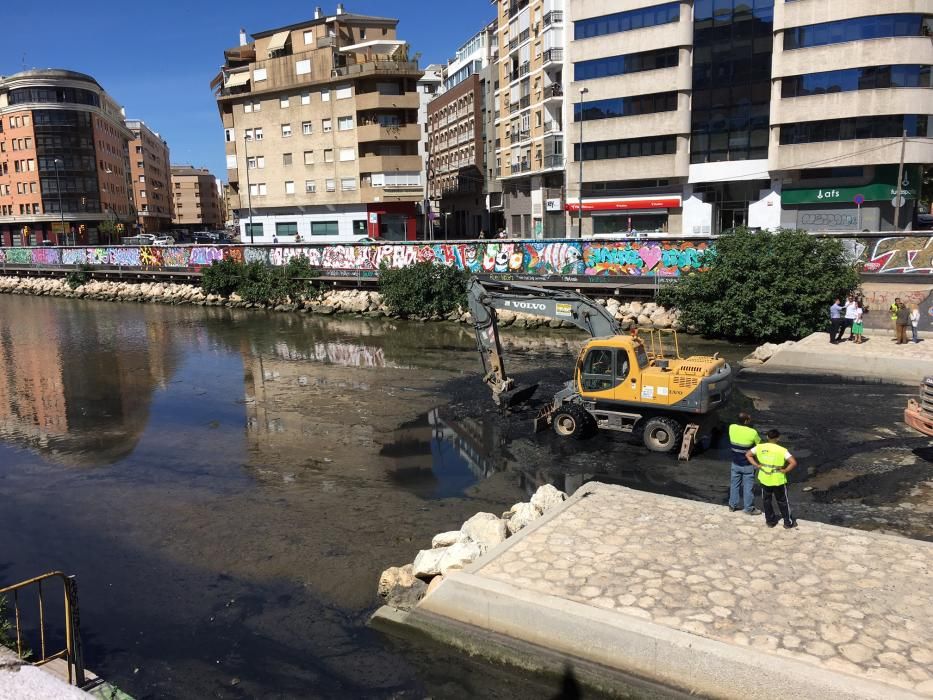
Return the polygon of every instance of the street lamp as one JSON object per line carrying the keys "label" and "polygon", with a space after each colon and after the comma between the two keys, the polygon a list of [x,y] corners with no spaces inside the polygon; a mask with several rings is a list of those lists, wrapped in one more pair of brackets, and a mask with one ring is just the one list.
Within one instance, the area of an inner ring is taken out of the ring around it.
{"label": "street lamp", "polygon": [[585,95],[589,92],[586,87],[580,87],[580,108],[579,117],[580,121],[579,132],[579,145],[578,160],[579,166],[578,199],[578,238],[582,238],[583,200],[582,194],[583,190],[583,151],[584,147],[583,136],[583,128],[585,115],[584,106]]}
{"label": "street lamp", "polygon": [[53,162],[54,162],[56,177],[56,183],[58,192],[62,231],[62,235],[65,236],[65,243],[67,246],[67,236],[65,230],[64,211],[63,207],[62,192],[60,184],[59,165],[63,167],[64,163],[61,158],[55,158]]}
{"label": "street lamp", "polygon": [[251,191],[249,167],[248,142],[252,140],[252,136],[249,134],[244,134],[244,157],[246,165],[246,181],[247,187],[248,209],[249,213],[248,222],[250,241],[250,245],[254,244],[252,215],[251,200]]}

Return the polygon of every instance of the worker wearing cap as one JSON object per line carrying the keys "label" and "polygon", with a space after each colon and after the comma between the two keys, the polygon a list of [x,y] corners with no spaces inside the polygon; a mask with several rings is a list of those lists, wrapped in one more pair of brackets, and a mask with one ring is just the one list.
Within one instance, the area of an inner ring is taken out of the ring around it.
{"label": "worker wearing cap", "polygon": [[774,512],[772,497],[777,501],[785,528],[790,529],[798,526],[793,518],[789,506],[786,487],[787,481],[787,474],[797,466],[797,461],[787,449],[777,444],[781,434],[773,428],[767,434],[768,442],[757,445],[746,452],[746,457],[757,471],[758,480],[762,488],[763,508],[767,525],[772,528],[777,525],[779,519]]}
{"label": "worker wearing cap", "polygon": [[731,447],[732,461],[730,479],[729,510],[735,513],[741,506],[747,515],[758,515],[762,512],[755,508],[753,488],[755,477],[755,469],[746,457],[747,450],[761,443],[761,439],[757,431],[751,425],[751,416],[744,412],[739,414],[738,421],[729,426],[729,438]]}

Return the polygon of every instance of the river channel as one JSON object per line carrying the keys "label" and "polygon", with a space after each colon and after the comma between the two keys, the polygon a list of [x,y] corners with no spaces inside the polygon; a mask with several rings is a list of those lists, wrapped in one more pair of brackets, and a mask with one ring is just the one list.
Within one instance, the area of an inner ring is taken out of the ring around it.
{"label": "river channel", "polygon": [[[482,386],[470,329],[438,324],[22,297],[0,297],[0,586],[54,569],[77,575],[87,666],[138,698],[359,697],[388,698],[542,698],[557,692],[547,681],[464,660],[452,652],[387,639],[366,627],[380,570],[409,562],[436,532],[450,530],[478,511],[502,512],[548,481],[568,491],[593,478],[688,498],[724,504],[728,477],[726,446],[713,442],[687,466],[609,434],[571,445],[548,433],[532,435],[527,415],[499,416]],[[933,538],[933,478],[928,444],[898,423],[905,389],[774,378],[740,380],[730,412],[749,408],[764,425],[780,425],[804,467],[793,490],[801,517]],[[542,397],[568,375],[583,336],[567,330],[508,334],[513,370],[542,384]],[[686,338],[682,351],[740,358],[749,348]]]}

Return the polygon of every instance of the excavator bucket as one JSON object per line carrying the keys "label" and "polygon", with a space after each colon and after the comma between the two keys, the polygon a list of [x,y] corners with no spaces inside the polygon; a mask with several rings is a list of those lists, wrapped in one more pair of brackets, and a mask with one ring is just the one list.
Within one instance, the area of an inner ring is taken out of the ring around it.
{"label": "excavator bucket", "polygon": [[504,409],[508,409],[522,404],[530,400],[538,388],[538,384],[531,385],[520,387],[503,392],[496,397],[498,406]]}

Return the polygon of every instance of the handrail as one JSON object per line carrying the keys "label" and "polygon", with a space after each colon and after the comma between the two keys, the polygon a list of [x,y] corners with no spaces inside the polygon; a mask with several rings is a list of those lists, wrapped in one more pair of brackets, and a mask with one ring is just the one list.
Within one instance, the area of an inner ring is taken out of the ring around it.
{"label": "handrail", "polygon": [[[16,654],[23,660],[28,653],[23,650],[23,629],[19,601],[19,591],[33,585],[37,586],[40,644],[40,659],[32,664],[40,666],[60,658],[65,659],[68,671],[68,683],[82,688],[86,683],[83,655],[80,637],[76,579],[73,575],[69,576],[60,571],[53,571],[1,588],[0,596],[9,593],[13,593],[13,598],[16,638]],[[42,589],[42,581],[57,578],[61,580],[63,588],[65,627],[65,648],[52,654],[46,654],[45,605],[45,601]]]}

